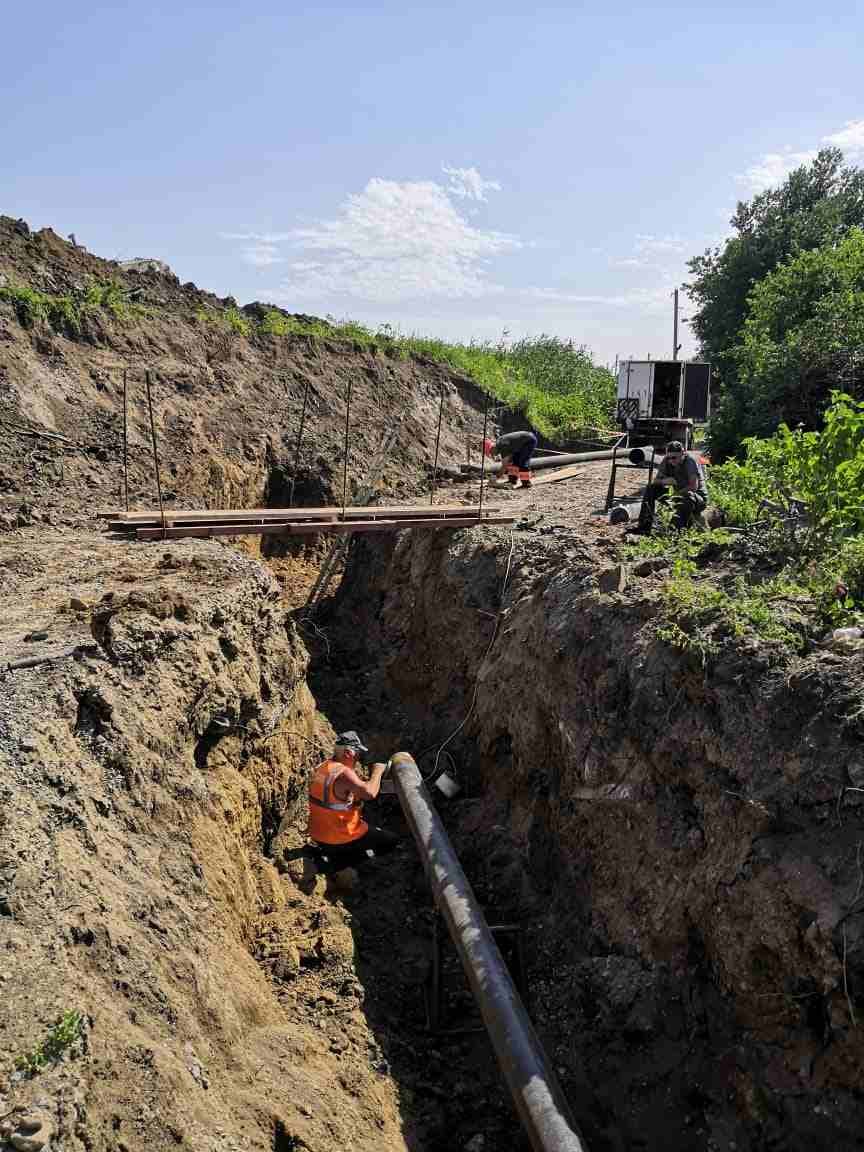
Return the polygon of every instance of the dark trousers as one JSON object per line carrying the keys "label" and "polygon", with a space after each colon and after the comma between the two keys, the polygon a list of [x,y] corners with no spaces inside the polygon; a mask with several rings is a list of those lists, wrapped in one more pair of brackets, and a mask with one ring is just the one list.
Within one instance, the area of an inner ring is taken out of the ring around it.
{"label": "dark trousers", "polygon": [[680,530],[689,527],[695,517],[707,507],[707,499],[703,493],[690,491],[675,491],[657,482],[648,485],[645,491],[639,517],[639,527],[647,532],[653,528],[657,502],[665,503],[672,499],[674,507],[673,529]]}
{"label": "dark trousers", "polygon": [[326,858],[332,868],[336,870],[364,863],[369,859],[367,852],[372,852],[375,857],[385,855],[393,851],[399,842],[399,837],[379,827],[370,825],[367,832],[361,837],[347,844],[333,845],[322,843],[315,843],[319,853]]}

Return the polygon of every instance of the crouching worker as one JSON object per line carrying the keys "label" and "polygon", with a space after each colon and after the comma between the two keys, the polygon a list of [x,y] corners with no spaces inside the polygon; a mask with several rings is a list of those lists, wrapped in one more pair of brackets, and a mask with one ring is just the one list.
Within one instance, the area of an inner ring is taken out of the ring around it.
{"label": "crouching worker", "polygon": [[363,863],[368,857],[386,854],[396,847],[399,837],[378,827],[369,825],[362,817],[363,802],[375,799],[379,793],[381,781],[387,769],[386,765],[378,763],[373,765],[367,782],[355,770],[368,750],[355,731],[348,731],[338,737],[332,758],[320,764],[313,774],[309,788],[309,815],[308,834],[334,868],[343,868]]}
{"label": "crouching worker", "polygon": [[522,487],[531,487],[529,464],[537,445],[537,436],[532,431],[518,431],[501,436],[493,445],[492,454],[502,459],[502,470],[511,486],[515,487],[520,480]]}
{"label": "crouching worker", "polygon": [[653,528],[657,503],[672,501],[674,512],[672,526],[677,530],[686,529],[707,506],[708,496],[704,464],[701,458],[694,453],[685,451],[681,441],[672,441],[666,445],[665,456],[658,469],[653,482],[646,487],[640,512],[638,525],[633,531],[639,534],[649,535]]}

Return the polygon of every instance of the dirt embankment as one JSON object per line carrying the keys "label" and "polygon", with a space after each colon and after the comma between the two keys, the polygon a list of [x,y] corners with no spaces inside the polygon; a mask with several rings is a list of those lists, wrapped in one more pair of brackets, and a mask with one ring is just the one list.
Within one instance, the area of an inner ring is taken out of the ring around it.
{"label": "dirt embankment", "polygon": [[[397,1098],[387,1065],[363,1013],[364,986],[357,981],[349,916],[296,861],[277,871],[269,852],[281,817],[303,799],[307,772],[333,738],[305,683],[307,655],[286,615],[277,585],[264,567],[223,546],[188,542],[153,549],[33,528],[0,537],[0,569],[8,611],[0,629],[0,661],[76,653],[6,675],[0,686],[0,1111],[6,1134],[29,1140],[16,1107],[44,1123],[37,1138],[69,1151],[134,1152],[182,1147],[207,1152],[337,1148],[404,1150]],[[49,1043],[57,1021],[70,1012],[82,1015],[59,1052]]]}
{"label": "dirt embankment", "polygon": [[466,795],[451,811],[465,857],[482,897],[502,915],[516,915],[532,926],[532,1007],[594,1150],[648,1149],[860,1148],[860,1087],[864,1061],[864,874],[862,657],[821,653],[777,667],[765,647],[733,642],[706,668],[671,648],[656,634],[658,575],[634,577],[624,594],[600,594],[597,574],[608,566],[612,541],[547,515],[542,525],[527,511],[518,528],[357,544],[328,623],[330,656],[312,682],[338,725],[342,701],[362,725],[401,737],[416,749],[438,746],[468,717],[451,744]]}
{"label": "dirt embankment", "polygon": [[[168,506],[236,507],[287,503],[305,392],[308,399],[294,501],[303,504],[328,503],[342,494],[344,427],[348,386],[351,382],[351,415],[348,458],[348,496],[367,479],[371,461],[391,429],[396,431],[379,480],[391,495],[409,495],[423,485],[434,460],[440,395],[445,397],[440,463],[454,465],[465,459],[469,432],[476,452],[482,427],[479,396],[472,382],[430,361],[389,355],[381,348],[300,336],[265,334],[252,322],[264,309],[238,312],[234,300],[220,299],[161,271],[130,271],[67,243],[50,230],[33,233],[22,223],[0,216],[0,286],[23,286],[56,296],[112,283],[118,315],[105,306],[82,309],[76,328],[42,318],[26,328],[13,301],[0,300],[0,523],[13,523],[22,503],[34,510],[38,519],[76,522],[96,509],[122,503],[123,371],[127,372],[129,395],[129,484],[132,507],[155,507],[157,499],[143,373],[150,370],[164,494]],[[232,325],[229,315],[250,328],[247,335]]]}

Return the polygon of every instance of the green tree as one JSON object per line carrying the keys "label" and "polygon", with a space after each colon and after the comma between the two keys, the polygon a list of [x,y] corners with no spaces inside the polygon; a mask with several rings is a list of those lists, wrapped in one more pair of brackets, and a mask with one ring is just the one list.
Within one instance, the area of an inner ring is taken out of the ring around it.
{"label": "green tree", "polygon": [[742,436],[768,436],[782,423],[792,426],[818,427],[833,390],[840,386],[852,396],[860,396],[864,382],[864,231],[855,227],[838,243],[802,253],[763,278],[752,291],[741,341],[729,356],[735,370],[721,400],[711,428],[712,451],[735,451]]}
{"label": "green tree", "polygon": [[760,193],[748,202],[740,202],[730,223],[735,232],[725,243],[688,262],[691,278],[686,288],[696,306],[691,323],[703,355],[713,363],[715,380],[722,394],[733,393],[730,403],[725,403],[724,422],[728,434],[718,438],[712,428],[712,449],[723,452],[734,451],[743,429],[736,434],[732,414],[737,402],[735,348],[740,344],[748,307],[748,298],[755,285],[785,261],[811,249],[838,243],[851,227],[864,224],[864,171],[843,166],[843,154],[834,148],[821,151],[812,163],[794,170],[780,187]]}

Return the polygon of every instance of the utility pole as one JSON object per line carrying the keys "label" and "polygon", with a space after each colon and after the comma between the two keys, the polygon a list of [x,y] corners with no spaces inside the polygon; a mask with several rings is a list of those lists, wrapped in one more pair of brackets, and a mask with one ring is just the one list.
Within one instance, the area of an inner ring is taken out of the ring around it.
{"label": "utility pole", "polygon": [[678,341],[679,311],[679,291],[677,287],[673,292],[673,299],[674,303],[673,308],[673,361],[677,361],[681,346]]}

